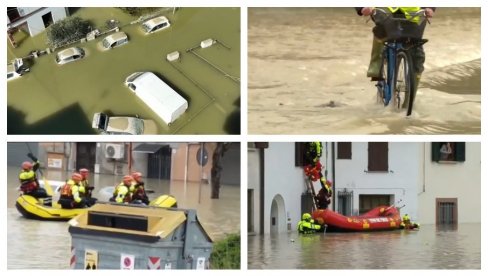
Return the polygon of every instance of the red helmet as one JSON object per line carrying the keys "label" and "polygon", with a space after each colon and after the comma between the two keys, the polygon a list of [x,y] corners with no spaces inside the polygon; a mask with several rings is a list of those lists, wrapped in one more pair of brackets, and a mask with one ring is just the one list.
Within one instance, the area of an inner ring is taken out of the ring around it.
{"label": "red helmet", "polygon": [[73,173],[71,177],[71,179],[77,182],[81,181],[83,178],[81,174],[77,173]]}
{"label": "red helmet", "polygon": [[31,170],[33,166],[31,162],[27,161],[26,161],[22,163],[22,169],[25,170]]}
{"label": "red helmet", "polygon": [[127,175],[123,177],[123,183],[126,185],[128,185],[132,184],[133,179],[134,180],[132,176],[128,175]]}
{"label": "red helmet", "polygon": [[89,170],[85,168],[81,168],[79,171],[79,172],[84,178],[88,177],[89,173]]}
{"label": "red helmet", "polygon": [[138,172],[133,172],[131,175],[134,180],[138,180],[142,177],[142,173]]}

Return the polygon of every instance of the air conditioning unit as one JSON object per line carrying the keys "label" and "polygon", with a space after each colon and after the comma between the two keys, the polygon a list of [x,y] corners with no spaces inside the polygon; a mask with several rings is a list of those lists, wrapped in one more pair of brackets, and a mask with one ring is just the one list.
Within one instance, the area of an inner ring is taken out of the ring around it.
{"label": "air conditioning unit", "polygon": [[106,144],[105,147],[105,156],[106,158],[119,159],[123,159],[124,157],[125,150],[125,145],[121,144]]}

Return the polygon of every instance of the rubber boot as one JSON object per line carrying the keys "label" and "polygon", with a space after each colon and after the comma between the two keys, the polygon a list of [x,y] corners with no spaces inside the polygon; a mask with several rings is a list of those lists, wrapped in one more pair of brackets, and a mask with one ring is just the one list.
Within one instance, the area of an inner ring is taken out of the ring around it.
{"label": "rubber boot", "polygon": [[380,78],[381,63],[383,47],[384,47],[383,42],[379,41],[378,39],[374,38],[372,47],[370,64],[367,73],[367,77],[376,78]]}

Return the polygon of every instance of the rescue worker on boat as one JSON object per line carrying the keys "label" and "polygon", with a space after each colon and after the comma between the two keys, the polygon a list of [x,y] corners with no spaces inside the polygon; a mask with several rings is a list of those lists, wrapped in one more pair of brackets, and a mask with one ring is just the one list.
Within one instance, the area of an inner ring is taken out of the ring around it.
{"label": "rescue worker on boat", "polygon": [[83,193],[79,192],[81,197],[86,199],[87,203],[88,206],[92,206],[96,203],[97,199],[92,197],[92,192],[94,188],[94,187],[89,185],[88,179],[89,175],[89,170],[85,168],[81,168],[78,173],[82,176],[82,180],[80,182],[80,187],[83,187],[84,190]]}
{"label": "rescue worker on boat", "polygon": [[131,175],[134,180],[132,196],[132,203],[145,203],[143,204],[149,205],[149,200],[147,195],[145,191],[144,183],[142,179],[142,173],[138,172],[133,172]]}
{"label": "rescue worker on boat", "polygon": [[48,196],[44,188],[40,187],[39,182],[37,178],[36,172],[39,168],[40,164],[37,158],[30,153],[27,155],[32,159],[33,163],[26,161],[22,163],[22,170],[19,175],[20,185],[21,183],[20,189],[23,194],[32,196],[36,198],[44,198]]}
{"label": "rescue worker on boat", "polygon": [[[330,199],[332,195],[331,182],[326,179],[322,173],[321,168],[318,173],[318,177],[320,181],[321,186],[321,190],[320,190],[316,197],[318,204],[319,209],[326,209],[330,203]],[[306,157],[305,159],[306,165],[310,166],[313,168],[317,167],[318,164],[320,164],[320,158],[322,155],[323,147],[321,142],[308,142],[306,150]]]}
{"label": "rescue worker on boat", "polygon": [[132,192],[134,188],[133,184],[134,180],[132,176],[128,175],[124,176],[122,181],[120,184],[116,186],[113,197],[109,199],[111,200],[109,201],[120,203],[130,203],[132,200]]}
{"label": "rescue worker on boat", "polygon": [[87,203],[86,199],[81,196],[85,191],[84,187],[81,184],[82,179],[82,175],[78,173],[73,173],[70,179],[62,186],[60,194],[60,198],[58,202],[64,209],[83,208],[87,207]]}
{"label": "rescue worker on boat", "polygon": [[302,220],[298,222],[297,229],[300,234],[311,234],[321,230],[322,226],[318,224],[315,224],[314,221],[309,213],[304,213],[302,216]]}
{"label": "rescue worker on boat", "polygon": [[417,229],[419,228],[419,224],[417,223],[411,222],[410,217],[406,213],[402,218],[402,223],[400,224],[400,228],[403,229]]}

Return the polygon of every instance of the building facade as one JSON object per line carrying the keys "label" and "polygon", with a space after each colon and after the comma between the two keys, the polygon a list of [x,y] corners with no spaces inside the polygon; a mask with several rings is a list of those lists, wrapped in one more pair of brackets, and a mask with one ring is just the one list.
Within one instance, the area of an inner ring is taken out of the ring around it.
{"label": "building facade", "polygon": [[[379,205],[394,205],[400,208],[401,214],[409,214],[412,220],[425,224],[481,223],[481,182],[480,143],[452,143],[450,154],[441,153],[446,147],[446,143],[360,142],[351,142],[327,143],[323,142],[324,148],[321,162],[324,167],[324,173],[333,183],[333,199],[328,208],[345,215],[356,215],[361,214]],[[248,143],[248,232],[261,234],[278,233],[293,231],[303,212],[310,211],[307,207],[311,198],[302,166],[298,164],[301,143]],[[315,192],[320,188],[319,182],[314,182]]]}
{"label": "building facade", "polygon": [[7,30],[13,30],[22,29],[28,32],[30,36],[34,36],[44,31],[46,28],[60,20],[61,20],[69,16],[69,12],[68,8],[62,7],[53,7],[49,8],[45,7],[8,7],[7,10]]}

